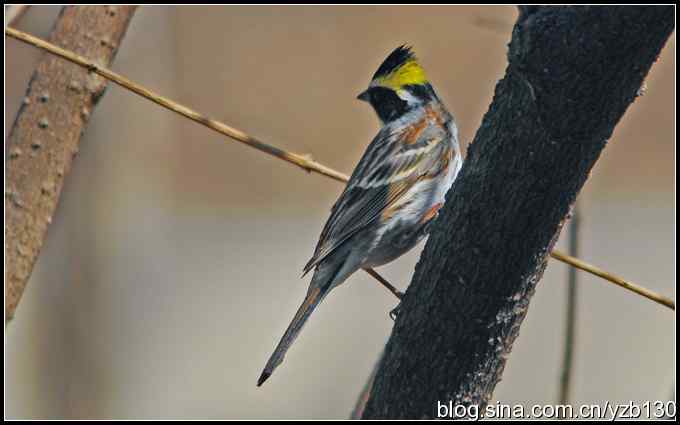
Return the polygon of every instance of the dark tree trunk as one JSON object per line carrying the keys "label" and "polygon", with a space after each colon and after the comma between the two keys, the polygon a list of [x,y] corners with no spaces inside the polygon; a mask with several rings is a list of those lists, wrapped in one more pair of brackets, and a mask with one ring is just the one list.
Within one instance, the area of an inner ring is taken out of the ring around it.
{"label": "dark tree trunk", "polygon": [[362,418],[437,418],[437,402],[484,407],[498,382],[550,252],[571,207],[618,121],[637,95],[643,81],[674,27],[673,7],[530,7],[522,7],[512,34],[505,77],[497,84],[494,99],[469,149],[465,163],[429,238],[405,296]]}

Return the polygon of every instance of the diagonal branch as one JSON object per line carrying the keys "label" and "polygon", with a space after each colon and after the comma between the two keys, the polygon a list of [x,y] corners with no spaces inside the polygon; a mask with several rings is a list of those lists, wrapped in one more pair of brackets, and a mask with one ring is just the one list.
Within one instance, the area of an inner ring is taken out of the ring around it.
{"label": "diagonal branch", "polygon": [[675,27],[673,6],[611,6],[589,7],[523,6],[520,11],[508,49],[508,63],[504,77],[497,83],[492,101],[468,150],[468,155],[433,227],[401,306],[361,418],[382,419],[476,417],[473,413],[499,412],[487,404],[501,377],[547,263],[547,257],[557,240],[570,209],[624,113],[637,96],[639,88]]}
{"label": "diagonal branch", "polygon": [[604,279],[627,290],[635,293],[667,307],[672,310],[675,310],[675,303],[671,298],[657,293],[637,284],[605,271],[597,267],[587,263],[579,259],[554,250],[551,254],[552,257],[574,267]]}
{"label": "diagonal branch", "polygon": [[345,183],[348,179],[348,176],[315,161],[308,155],[292,153],[262,142],[240,130],[201,114],[192,109],[154,92],[113,71],[69,50],[62,48],[26,33],[12,28],[6,28],[5,33],[14,38],[32,45],[83,67],[157,104],[243,144],[293,164],[308,172],[315,172]]}
{"label": "diagonal branch", "polygon": [[398,299],[401,300],[403,295],[399,290],[392,285],[384,278],[380,275],[373,269],[369,268],[366,268],[365,271],[380,283]]}
{"label": "diagonal branch", "polygon": [[12,26],[16,24],[27,11],[30,6],[22,4],[20,5],[15,5],[5,6],[4,12],[4,16],[5,26]]}
{"label": "diagonal branch", "polygon": [[[576,333],[577,306],[578,298],[578,276],[575,268],[569,268],[568,273],[565,326],[564,348],[559,385],[559,404],[568,404],[570,399],[571,393]],[[579,251],[579,234],[581,218],[581,210],[578,203],[575,203],[568,231],[569,239],[569,245],[568,249],[571,255],[577,256]]]}
{"label": "diagonal branch", "polygon": [[[288,152],[272,145],[267,144],[255,138],[240,130],[196,112],[192,109],[156,93],[151,90],[80,55],[66,49],[61,48],[32,35],[12,28],[5,28],[6,35],[46,51],[83,67],[165,108],[181,115],[193,121],[243,144],[295,165],[308,172],[317,173],[341,182],[347,182],[348,176],[320,163],[315,161],[308,155]],[[595,275],[673,309],[675,308],[672,300],[619,278],[587,263],[557,251],[553,251],[549,254],[557,260]]]}
{"label": "diagonal branch", "polygon": [[[51,56],[46,56],[39,63],[33,75],[23,104],[9,134],[5,195],[6,207],[5,248],[7,266],[5,274],[5,325],[11,320],[29,279],[58,202],[65,177],[69,172],[91,112],[106,89],[107,80]],[[96,59],[98,63],[108,65],[112,61],[123,38],[136,7],[132,6],[71,6],[63,8],[50,37],[51,41]],[[82,37],[85,32],[90,37]]]}

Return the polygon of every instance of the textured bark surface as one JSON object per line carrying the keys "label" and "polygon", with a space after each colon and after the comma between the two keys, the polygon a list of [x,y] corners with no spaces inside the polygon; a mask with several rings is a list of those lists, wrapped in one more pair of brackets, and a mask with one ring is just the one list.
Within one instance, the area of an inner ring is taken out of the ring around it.
{"label": "textured bark surface", "polygon": [[546,266],[546,260],[575,199],[620,118],[632,101],[674,27],[673,7],[530,7],[522,7],[509,44],[507,75],[496,85],[494,99],[468,151],[467,158],[422,254],[379,367],[363,418],[437,418],[437,402],[485,406],[499,380],[532,296]]}
{"label": "textured bark surface", "polygon": [[[92,110],[105,91],[107,84],[106,80],[62,59],[46,54],[32,76],[24,101],[9,135],[7,153],[5,197],[6,210],[5,243],[6,260],[5,283],[5,324],[11,320],[30,276],[58,202],[64,180],[78,151],[79,142]],[[88,57],[105,67],[111,63],[126,31],[136,6],[72,6],[63,8],[50,37],[50,42]],[[11,68],[11,58],[7,59]]]}

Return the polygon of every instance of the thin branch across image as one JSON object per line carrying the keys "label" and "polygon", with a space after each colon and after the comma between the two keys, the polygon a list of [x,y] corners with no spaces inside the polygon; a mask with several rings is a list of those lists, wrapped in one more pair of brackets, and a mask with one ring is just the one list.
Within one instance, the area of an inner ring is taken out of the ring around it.
{"label": "thin branch across image", "polygon": [[[292,153],[263,142],[238,129],[203,115],[188,107],[162,96],[143,86],[88,59],[21,31],[9,27],[5,29],[6,35],[46,51],[85,68],[105,78],[130,91],[210,129],[255,149],[295,165],[308,172],[313,172],[341,182],[348,182],[348,176],[312,159],[310,155]],[[566,264],[592,274],[674,310],[676,305],[673,300],[669,298],[561,252],[555,250],[550,253],[551,257]],[[377,274],[373,269],[372,275]]]}

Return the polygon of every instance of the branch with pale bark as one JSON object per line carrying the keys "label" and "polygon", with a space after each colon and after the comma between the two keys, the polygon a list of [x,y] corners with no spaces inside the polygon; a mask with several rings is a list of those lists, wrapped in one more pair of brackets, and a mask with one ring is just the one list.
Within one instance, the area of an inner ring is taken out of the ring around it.
{"label": "branch with pale bark", "polygon": [[12,26],[16,24],[27,11],[30,5],[11,5],[7,6],[4,6],[4,18],[5,26]]}
{"label": "branch with pale bark", "polygon": [[[8,136],[5,196],[6,205],[5,242],[6,263],[5,278],[5,325],[12,319],[44,242],[47,230],[57,206],[64,181],[70,170],[91,113],[107,87],[107,80],[48,54],[42,59],[33,75],[21,108]],[[50,37],[50,42],[91,58],[95,62],[104,66],[111,63],[127,29],[136,7],[132,6],[71,6],[63,8]]]}
{"label": "branch with pale bark", "polygon": [[[244,144],[293,164],[309,172],[314,172],[339,181],[347,181],[347,176],[311,159],[308,155],[291,153],[262,142],[243,132],[218,121],[206,117],[178,103],[159,95],[124,77],[111,71],[104,66],[107,62],[89,59],[97,55],[91,51],[75,52],[54,45],[16,30],[8,28],[6,34],[62,57],[87,69],[90,73],[97,74],[164,107]],[[667,297],[655,293],[586,263],[576,258],[553,250],[551,256],[576,268],[587,271],[631,291],[646,297],[674,310],[674,302]],[[369,400],[374,393],[373,389],[374,381],[378,373],[381,360],[374,371],[364,391],[353,416],[358,417],[363,414]],[[535,86],[522,72],[516,72],[515,76],[524,82],[532,100],[537,103],[538,97]],[[519,20],[527,23],[539,16],[539,9],[525,8]],[[50,213],[45,220],[48,224],[57,201],[64,175],[63,171],[57,173],[58,180],[54,203]],[[112,42],[110,37],[103,37],[100,45],[112,47],[111,55],[108,61],[112,59],[120,39]],[[45,227],[40,238],[35,238],[36,248],[23,285],[30,274],[30,270],[44,238]],[[23,205],[22,200],[17,196],[18,192],[6,188],[6,198],[18,205]],[[401,296],[392,286],[373,270],[366,270],[396,295]],[[24,152],[20,149],[10,151],[10,160],[18,159]],[[108,8],[105,12],[110,17],[114,17],[120,8]],[[81,111],[90,110],[96,103],[98,96],[92,96],[90,108],[85,107]],[[24,246],[19,246],[16,251],[23,256],[28,252]],[[31,197],[30,210],[35,211],[37,203]],[[42,96],[39,101],[47,103],[51,96]],[[22,286],[13,307],[11,315],[23,290]],[[11,288],[6,285],[6,294],[15,290],[17,286]],[[128,22],[127,21],[118,37],[122,38]],[[88,114],[84,114],[81,130],[86,123]],[[49,119],[37,126],[43,129],[44,124],[49,124]],[[71,161],[63,161],[69,165],[58,169],[68,169]],[[42,146],[31,145],[37,152]],[[520,29],[528,32],[529,24]],[[130,8],[128,20],[132,15],[134,8]],[[54,165],[48,161],[47,169]],[[26,105],[30,105],[30,96],[27,101]],[[12,317],[6,315],[6,322]],[[33,153],[31,157],[35,159],[37,155]],[[11,311],[6,304],[6,312]],[[39,175],[35,180],[42,181]],[[20,113],[17,123],[22,119]],[[74,148],[77,152],[77,140]],[[535,275],[540,276],[542,270]],[[92,74],[90,78],[97,79]],[[14,133],[14,127],[9,139]],[[37,230],[42,230],[38,225]]]}
{"label": "branch with pale bark", "polygon": [[[312,159],[310,155],[289,152],[259,140],[252,136],[240,130],[216,120],[205,116],[194,110],[159,94],[87,58],[66,49],[61,48],[24,32],[11,28],[6,28],[5,33],[9,36],[37,47],[87,69],[107,79],[132,92],[180,115],[245,145],[292,164],[308,172],[313,172],[341,182],[347,182],[348,176],[318,162]],[[550,255],[554,258],[582,270],[593,274],[668,307],[674,310],[674,303],[671,299],[604,271],[578,259],[554,250]],[[399,292],[374,270],[365,270],[399,298]]]}

